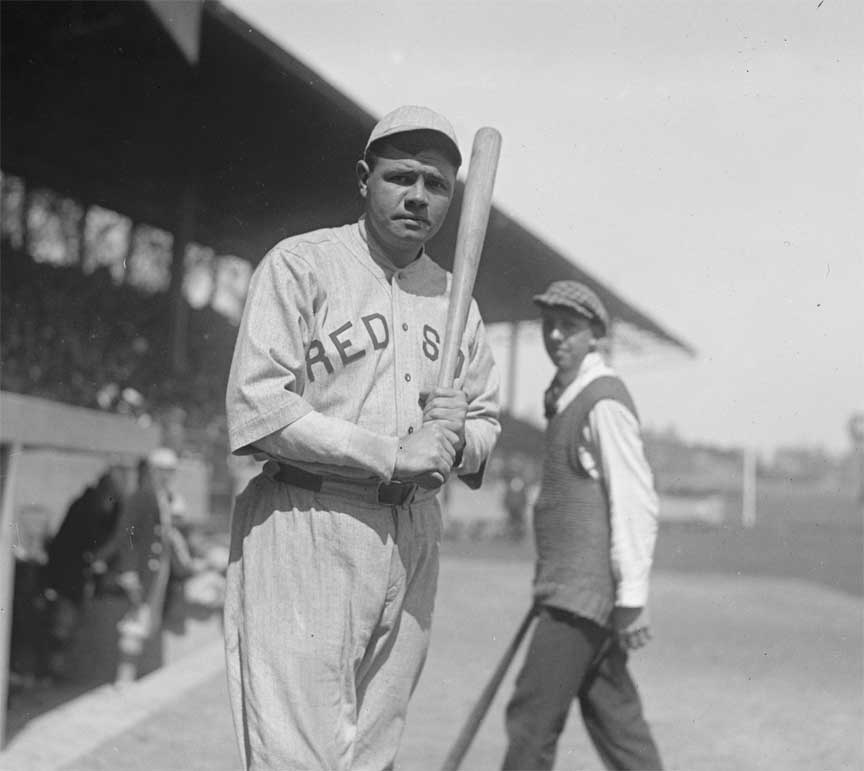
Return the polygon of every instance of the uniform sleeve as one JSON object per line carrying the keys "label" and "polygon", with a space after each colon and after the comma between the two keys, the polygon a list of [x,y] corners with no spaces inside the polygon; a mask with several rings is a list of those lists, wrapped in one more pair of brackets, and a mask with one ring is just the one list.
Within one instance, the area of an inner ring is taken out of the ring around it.
{"label": "uniform sleeve", "polygon": [[264,258],[253,274],[235,346],[227,387],[226,404],[230,451],[238,452],[262,438],[289,425],[313,409],[301,396],[305,379],[305,355],[313,326],[318,290],[313,271],[303,258],[277,245]]}
{"label": "uniform sleeve", "polygon": [[648,596],[649,578],[657,532],[658,500],[653,484],[653,475],[645,457],[637,419],[628,409],[615,400],[606,399],[598,402],[589,414],[589,424],[597,446],[602,476],[605,481],[610,503],[611,541],[611,562],[616,584],[616,606],[644,607]]}
{"label": "uniform sleeve", "polygon": [[472,301],[468,328],[473,330],[468,349],[468,362],[456,383],[466,392],[468,400],[468,410],[465,428],[465,444],[461,462],[455,472],[472,490],[481,487],[486,463],[500,435],[499,377],[491,351],[486,338],[485,328],[475,303]]}

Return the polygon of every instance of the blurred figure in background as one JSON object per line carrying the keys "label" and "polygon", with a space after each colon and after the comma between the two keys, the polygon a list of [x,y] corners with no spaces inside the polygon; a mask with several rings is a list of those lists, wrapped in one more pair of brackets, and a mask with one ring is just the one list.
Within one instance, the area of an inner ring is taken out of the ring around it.
{"label": "blurred figure in background", "polygon": [[518,456],[513,456],[506,465],[504,476],[504,491],[503,502],[507,517],[507,535],[513,542],[521,542],[525,535],[525,523],[528,500],[528,487],[524,465]]}
{"label": "blurred figure in background", "polygon": [[115,471],[109,470],[100,477],[95,485],[89,486],[70,506],[60,527],[47,549],[47,563],[44,569],[47,629],[46,674],[55,678],[66,676],[66,657],[80,627],[82,610],[85,600],[93,594],[104,573],[105,562],[95,556],[113,537],[120,517],[122,492]]}
{"label": "blurred figure in background", "polygon": [[122,516],[113,538],[96,554],[99,561],[115,560],[116,582],[128,597],[131,607],[118,626],[120,655],[119,680],[132,680],[136,676],[147,643],[153,667],[161,665],[160,629],[165,600],[172,569],[172,561],[177,563],[176,571],[192,569],[188,549],[179,543],[183,536],[175,529],[175,521],[185,516],[185,503],[174,487],[179,457],[173,450],[163,447],[155,450],[138,464],[138,487],[124,503]]}

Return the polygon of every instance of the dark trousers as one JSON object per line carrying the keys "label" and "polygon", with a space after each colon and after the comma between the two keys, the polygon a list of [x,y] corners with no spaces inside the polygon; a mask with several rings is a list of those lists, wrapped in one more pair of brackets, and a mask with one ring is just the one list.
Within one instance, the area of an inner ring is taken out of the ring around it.
{"label": "dark trousers", "polygon": [[543,607],[506,713],[506,722],[509,744],[503,765],[504,771],[536,771],[553,768],[558,740],[563,730],[573,700],[578,699],[584,724],[601,759],[607,768],[633,771],[663,768],[658,751],[642,713],[642,705],[635,685],[628,671],[626,652],[613,642],[596,667],[596,657],[609,635],[608,631],[593,622],[562,610]]}

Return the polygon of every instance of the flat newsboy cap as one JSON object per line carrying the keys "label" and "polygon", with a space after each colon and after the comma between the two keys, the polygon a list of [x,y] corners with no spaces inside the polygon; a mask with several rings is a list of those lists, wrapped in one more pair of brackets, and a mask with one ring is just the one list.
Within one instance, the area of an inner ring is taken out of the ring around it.
{"label": "flat newsboy cap", "polygon": [[542,308],[560,307],[569,309],[602,325],[604,335],[609,333],[609,316],[603,304],[594,291],[584,284],[570,280],[562,280],[551,283],[544,293],[534,296],[533,300],[535,304]]}
{"label": "flat newsboy cap", "polygon": [[406,105],[395,109],[383,117],[374,127],[366,144],[366,152],[373,143],[390,136],[400,133],[423,130],[436,132],[444,137],[451,146],[457,160],[457,165],[461,165],[462,159],[454,129],[448,120],[438,113],[426,107],[410,105]]}

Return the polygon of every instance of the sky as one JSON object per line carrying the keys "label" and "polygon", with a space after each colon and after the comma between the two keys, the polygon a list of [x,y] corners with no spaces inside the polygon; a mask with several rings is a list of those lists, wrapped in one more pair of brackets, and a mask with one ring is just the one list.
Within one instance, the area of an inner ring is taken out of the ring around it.
{"label": "sky", "polygon": [[[382,115],[400,104],[427,104],[451,118],[467,157],[475,130],[489,124],[502,132],[503,144],[494,203],[693,346],[699,356],[652,355],[616,360],[649,427],[675,430],[686,440],[752,447],[765,454],[789,444],[821,445],[836,453],[847,449],[846,421],[853,410],[864,411],[864,41],[864,4],[860,0],[604,1],[328,2],[324,0],[228,0],[226,4],[373,114]],[[513,411],[539,421],[542,392],[552,375],[535,325],[521,333]],[[507,333],[492,329],[495,356],[507,367]]]}

